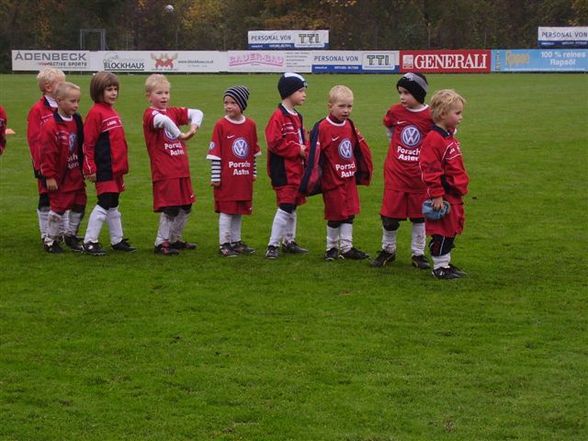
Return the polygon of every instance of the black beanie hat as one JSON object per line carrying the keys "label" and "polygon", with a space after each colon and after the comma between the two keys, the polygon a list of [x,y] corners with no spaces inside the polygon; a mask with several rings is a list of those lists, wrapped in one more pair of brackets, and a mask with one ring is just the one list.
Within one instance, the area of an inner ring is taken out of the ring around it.
{"label": "black beanie hat", "polygon": [[223,97],[228,96],[232,98],[236,101],[240,108],[242,113],[246,109],[249,96],[249,91],[247,87],[243,86],[232,86],[225,91]]}
{"label": "black beanie hat", "polygon": [[402,87],[409,91],[412,95],[418,102],[423,103],[428,90],[428,83],[425,76],[423,74],[410,72],[404,75],[396,84],[396,88]]}
{"label": "black beanie hat", "polygon": [[307,87],[307,83],[304,78],[300,75],[296,73],[290,72],[285,72],[280,78],[278,84],[278,90],[282,99],[284,99],[288,97],[297,91],[302,88]]}

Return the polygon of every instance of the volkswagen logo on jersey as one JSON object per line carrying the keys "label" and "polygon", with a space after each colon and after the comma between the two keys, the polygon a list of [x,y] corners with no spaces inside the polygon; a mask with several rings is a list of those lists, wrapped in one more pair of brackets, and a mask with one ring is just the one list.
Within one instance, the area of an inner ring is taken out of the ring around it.
{"label": "volkswagen logo on jersey", "polygon": [[352,158],[353,152],[353,148],[352,144],[350,140],[346,138],[344,138],[339,145],[338,151],[341,158],[344,159],[348,160]]}
{"label": "volkswagen logo on jersey", "polygon": [[420,144],[421,140],[421,133],[416,126],[410,125],[403,128],[400,135],[402,143],[407,147],[411,147],[416,148]]}
{"label": "volkswagen logo on jersey", "polygon": [[77,141],[77,134],[75,133],[70,133],[69,136],[69,153],[71,154],[75,152],[76,151]]}
{"label": "volkswagen logo on jersey", "polygon": [[232,150],[234,155],[242,159],[247,157],[249,152],[249,147],[247,141],[243,138],[238,138],[233,142],[232,146]]}

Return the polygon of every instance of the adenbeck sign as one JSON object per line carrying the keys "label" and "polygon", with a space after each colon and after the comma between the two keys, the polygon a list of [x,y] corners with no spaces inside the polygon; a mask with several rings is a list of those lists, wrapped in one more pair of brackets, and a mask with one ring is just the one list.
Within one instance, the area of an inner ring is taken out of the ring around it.
{"label": "adenbeck sign", "polygon": [[12,50],[12,69],[15,71],[38,71],[44,68],[51,67],[58,68],[62,70],[79,71],[91,70],[90,61],[91,52],[87,51],[63,51],[41,50]]}
{"label": "adenbeck sign", "polygon": [[422,51],[400,51],[400,72],[417,71],[425,73],[487,73],[491,71],[491,50],[424,50]]}
{"label": "adenbeck sign", "polygon": [[492,60],[492,70],[499,72],[562,72],[579,71],[588,72],[588,49],[521,49],[519,50],[494,50]]}
{"label": "adenbeck sign", "polygon": [[252,50],[265,49],[299,49],[303,50],[314,49],[329,49],[329,30],[256,30],[254,31],[248,31],[248,49]]}
{"label": "adenbeck sign", "polygon": [[588,48],[588,27],[538,27],[538,39],[539,47],[544,48]]}

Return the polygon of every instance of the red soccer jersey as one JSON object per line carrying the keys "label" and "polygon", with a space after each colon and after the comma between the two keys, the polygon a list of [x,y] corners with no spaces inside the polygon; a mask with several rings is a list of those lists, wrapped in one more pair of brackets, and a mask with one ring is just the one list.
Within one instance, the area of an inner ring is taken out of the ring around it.
{"label": "red soccer jersey", "polygon": [[183,141],[172,135],[164,128],[155,128],[153,120],[156,115],[160,114],[169,117],[178,127],[184,125],[189,124],[188,109],[184,107],[172,107],[165,109],[157,109],[149,107],[145,110],[143,120],[143,128],[145,140],[150,159],[151,166],[152,180],[154,182],[166,179],[190,177],[189,159],[186,146]]}
{"label": "red soccer jersey", "polygon": [[216,123],[213,131],[208,153],[207,160],[221,160],[221,177],[220,186],[214,188],[214,196],[216,201],[247,201],[252,200],[255,157],[260,155],[261,151],[258,144],[256,124],[252,119],[245,118],[242,123],[236,123],[225,118],[221,118]]}
{"label": "red soccer jersey", "polygon": [[452,134],[437,126],[427,134],[422,144],[419,162],[422,173],[422,179],[427,188],[428,195],[432,198],[441,196],[450,202],[460,202],[463,195],[467,194],[469,179],[464,164],[459,142]]}
{"label": "red soccer jersey", "polygon": [[7,118],[6,113],[3,107],[1,105],[0,107],[0,154],[2,154],[5,148],[6,144],[6,137],[5,133],[7,126]]}
{"label": "red soccer jersey", "polygon": [[271,179],[273,188],[287,185],[299,187],[304,170],[304,161],[300,154],[300,147],[305,144],[305,140],[302,117],[298,112],[291,113],[281,104],[272,115],[269,120],[265,130],[265,134],[268,148],[268,157],[267,161],[268,173]]}
{"label": "red soccer jersey", "polygon": [[399,104],[394,104],[387,112],[383,121],[384,125],[392,131],[392,135],[388,152],[384,166],[384,175],[385,187],[396,191],[412,193],[424,192],[425,188],[421,179],[418,161],[422,141],[433,125],[428,105],[419,110],[411,110]]}
{"label": "red soccer jersey", "polygon": [[115,176],[125,175],[128,171],[128,149],[124,129],[119,115],[111,105],[104,103],[95,103],[88,112],[84,126],[84,161],[83,168],[84,174],[88,175],[96,173],[97,182],[112,180]]}
{"label": "red soccer jersey", "polygon": [[356,163],[354,153],[355,138],[352,127],[348,120],[338,123],[328,117],[320,122],[318,140],[320,147],[322,166],[322,173],[321,184],[323,191],[327,191],[339,186],[344,185],[347,181],[351,181],[355,184]]}
{"label": "red soccer jersey", "polygon": [[79,130],[78,125],[74,119],[65,120],[57,113],[54,117],[46,121],[41,130],[41,160],[40,164],[42,175],[46,178],[52,178],[56,180],[59,192],[69,192],[78,190],[84,187],[84,180],[82,175],[80,158],[79,157],[80,147]]}
{"label": "red soccer jersey", "polygon": [[33,168],[37,177],[40,177],[41,133],[41,128],[43,124],[53,116],[57,108],[52,106],[44,95],[30,108],[27,118],[27,141],[29,146]]}

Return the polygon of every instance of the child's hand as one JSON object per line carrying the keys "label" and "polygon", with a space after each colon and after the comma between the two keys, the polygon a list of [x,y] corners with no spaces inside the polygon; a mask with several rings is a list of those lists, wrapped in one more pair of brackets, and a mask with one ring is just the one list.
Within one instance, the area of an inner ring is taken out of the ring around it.
{"label": "child's hand", "polygon": [[300,147],[300,152],[299,154],[303,159],[306,158],[306,146],[301,144]]}
{"label": "child's hand", "polygon": [[85,179],[86,179],[92,182],[96,182],[96,173],[95,173],[88,175],[84,175]]}
{"label": "child's hand", "polygon": [[442,209],[443,205],[443,197],[439,196],[440,197],[433,198],[431,199],[433,207],[434,210],[438,211]]}
{"label": "child's hand", "polygon": [[52,178],[47,178],[46,181],[46,185],[48,190],[53,192],[58,190],[58,187],[56,179]]}
{"label": "child's hand", "polygon": [[5,131],[5,135],[15,135],[16,133],[13,129],[9,128],[6,128]]}
{"label": "child's hand", "polygon": [[192,124],[191,129],[184,133],[181,133],[179,137],[182,140],[188,140],[192,138],[196,133],[198,129],[198,126]]}
{"label": "child's hand", "polygon": [[213,187],[220,187],[221,183],[217,181],[211,181],[210,185]]}

